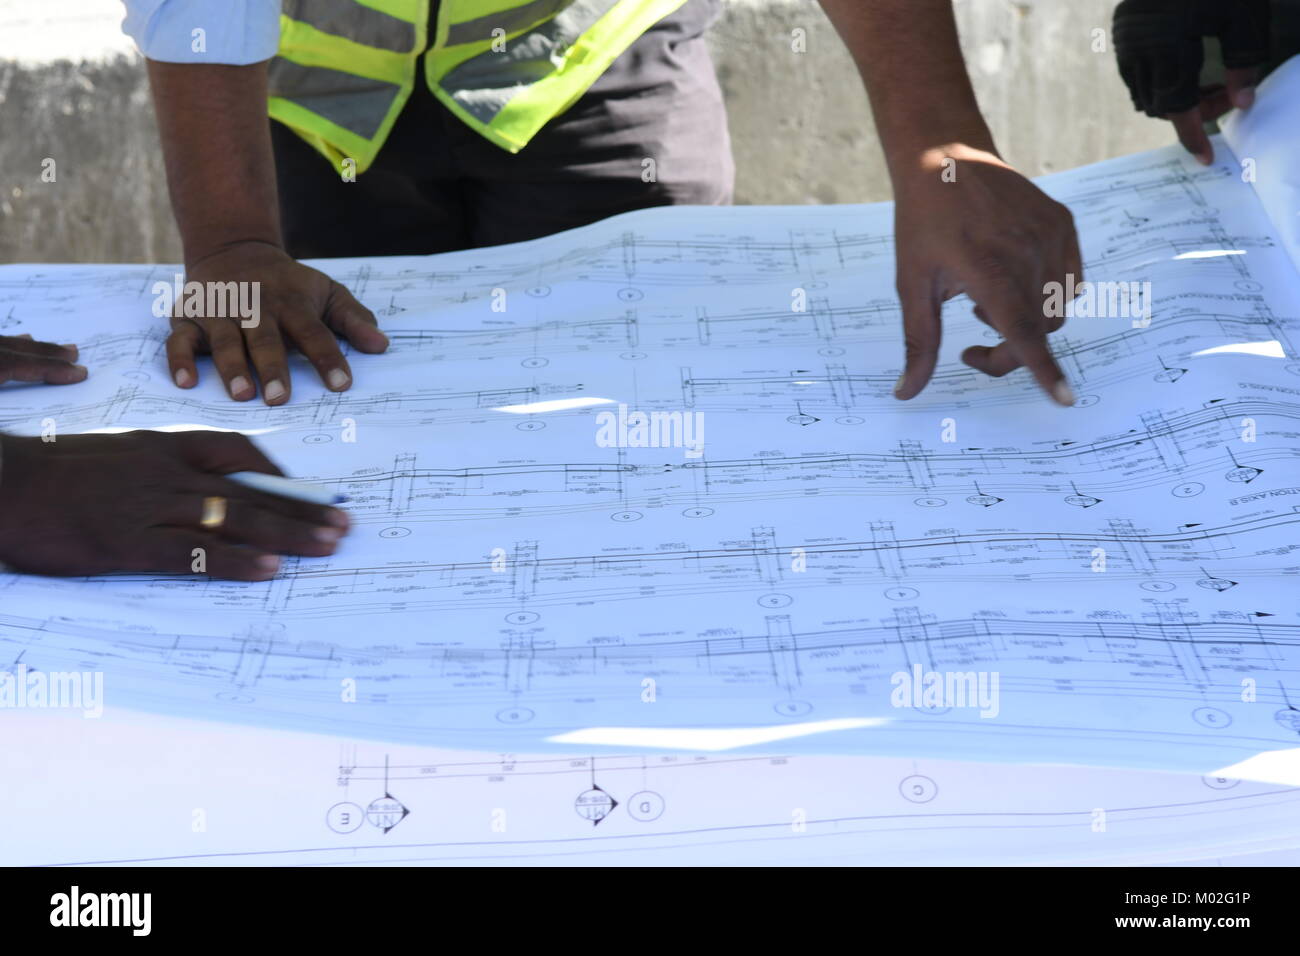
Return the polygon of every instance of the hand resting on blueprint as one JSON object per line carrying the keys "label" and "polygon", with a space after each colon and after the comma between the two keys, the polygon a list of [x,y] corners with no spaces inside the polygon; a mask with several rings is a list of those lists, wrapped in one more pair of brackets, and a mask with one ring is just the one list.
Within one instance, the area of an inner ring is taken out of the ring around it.
{"label": "hand resting on blueprint", "polygon": [[291,383],[286,351],[293,346],[312,362],[322,382],[332,391],[345,391],[352,383],[351,370],[339,346],[336,335],[363,353],[385,352],[389,342],[370,311],[360,304],[344,286],[318,270],[298,262],[277,246],[259,240],[231,244],[188,264],[186,282],[226,284],[231,282],[258,289],[255,322],[224,316],[172,317],[172,333],[167,342],[167,356],[173,379],[181,388],[192,388],[200,381],[195,356],[208,351],[231,399],[242,402],[256,397],[259,379],[264,400],[267,405],[282,405],[290,399]]}
{"label": "hand resting on blueprint", "polygon": [[[137,431],[114,435],[71,435],[48,442],[41,439],[0,435],[0,563],[18,571],[54,575],[79,575],[118,571],[205,573],[215,578],[254,581],[271,579],[280,568],[280,554],[331,555],[348,526],[348,516],[336,509],[254,491],[223,476],[243,470],[282,474],[246,437],[235,433]],[[208,531],[201,527],[208,499],[223,499],[220,526]]]}
{"label": "hand resting on blueprint", "polygon": [[87,369],[77,364],[78,350],[75,345],[63,345],[34,341],[30,335],[0,336],[0,384],[7,382],[61,384],[74,384],[87,378]]}

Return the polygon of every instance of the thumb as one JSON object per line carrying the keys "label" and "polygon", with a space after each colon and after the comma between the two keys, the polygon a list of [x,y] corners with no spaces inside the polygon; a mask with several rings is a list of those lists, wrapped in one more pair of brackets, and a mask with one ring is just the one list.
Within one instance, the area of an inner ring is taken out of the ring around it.
{"label": "thumb", "polygon": [[242,434],[204,431],[178,432],[173,436],[180,446],[182,457],[192,466],[203,471],[220,474],[227,474],[244,471],[254,471],[283,477],[283,472],[257,448],[253,442]]}
{"label": "thumb", "polygon": [[343,338],[359,351],[365,353],[380,353],[386,351],[390,342],[387,337],[379,328],[374,314],[357,300],[348,289],[339,283],[333,281],[323,317],[326,325],[339,336]]}
{"label": "thumb", "polygon": [[1257,67],[1226,69],[1225,78],[1228,98],[1231,105],[1244,110],[1250,108],[1254,101],[1255,95],[1255,87],[1258,81],[1259,71]]}
{"label": "thumb", "polygon": [[1212,145],[1205,131],[1200,109],[1195,107],[1189,110],[1168,114],[1167,118],[1172,122],[1180,142],[1202,165],[1211,165],[1214,154]]}

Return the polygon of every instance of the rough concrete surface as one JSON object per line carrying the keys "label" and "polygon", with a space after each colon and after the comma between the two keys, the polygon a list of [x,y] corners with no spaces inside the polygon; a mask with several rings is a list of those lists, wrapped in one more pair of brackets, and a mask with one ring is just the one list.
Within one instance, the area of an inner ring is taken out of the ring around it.
{"label": "rough concrete surface", "polygon": [[[120,30],[121,6],[101,0],[8,0],[0,11],[0,261],[176,261],[181,253],[170,214],[142,62]],[[727,101],[737,168],[738,203],[828,203],[889,199],[889,186],[864,91],[847,53],[814,0],[728,0],[723,18],[714,28],[710,42]],[[1172,142],[1169,127],[1133,112],[1110,51],[1093,52],[1094,30],[1107,28],[1115,0],[955,0],[962,42],[978,98],[1005,158],[1032,176]],[[56,182],[41,182],[45,159],[55,160]],[[802,30],[803,52],[796,52],[796,30]]]}

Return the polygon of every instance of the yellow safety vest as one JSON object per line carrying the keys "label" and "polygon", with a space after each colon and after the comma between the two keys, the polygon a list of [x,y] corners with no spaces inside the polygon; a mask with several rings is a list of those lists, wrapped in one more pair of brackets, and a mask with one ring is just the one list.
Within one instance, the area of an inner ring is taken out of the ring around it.
{"label": "yellow safety vest", "polygon": [[469,126],[508,152],[519,152],[546,123],[572,105],[626,48],[649,27],[681,6],[686,0],[441,0],[431,48],[428,41],[430,0],[283,0],[280,47],[269,68],[269,115],[290,127],[340,169],[350,159],[359,173],[371,166],[413,89],[418,58],[427,50],[425,76],[434,95]]}

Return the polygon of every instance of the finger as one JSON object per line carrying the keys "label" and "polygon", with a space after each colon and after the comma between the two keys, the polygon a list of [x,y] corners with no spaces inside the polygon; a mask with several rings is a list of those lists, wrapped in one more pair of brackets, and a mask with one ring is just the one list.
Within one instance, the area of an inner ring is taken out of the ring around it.
{"label": "finger", "polygon": [[1216,121],[1234,107],[1230,100],[1228,90],[1222,86],[1203,92],[1198,110],[1202,124]]}
{"label": "finger", "polygon": [[1258,67],[1251,67],[1228,69],[1224,72],[1228,98],[1232,105],[1243,110],[1249,109],[1253,105],[1255,97],[1255,87],[1258,83],[1259,73]]}
{"label": "finger", "polygon": [[351,371],[334,334],[320,319],[309,311],[298,309],[286,313],[281,319],[282,328],[299,350],[315,367],[322,382],[332,391],[345,391],[352,383]]}
{"label": "finger", "polygon": [[244,338],[237,323],[229,319],[215,318],[202,321],[202,327],[217,370],[232,398],[238,401],[245,401],[254,397],[256,392],[248,366]]}
{"label": "finger", "polygon": [[[227,497],[224,521],[210,532],[229,542],[248,546],[266,553],[325,556],[333,553],[345,530],[326,523],[303,520],[285,514],[277,507],[261,508],[251,500],[238,497]],[[159,524],[191,529],[200,529],[207,495],[195,494],[173,494],[159,504],[157,512]]]}
{"label": "finger", "polygon": [[119,565],[123,570],[178,573],[205,573],[213,578],[246,581],[264,581],[273,578],[280,569],[281,561],[279,556],[229,543],[214,534],[180,528],[158,527],[149,529],[124,546],[125,553]]}
{"label": "finger", "polygon": [[1042,303],[1025,294],[1022,287],[1009,278],[986,279],[970,289],[970,295],[986,312],[1005,339],[1005,343],[1018,361],[1028,369],[1043,390],[1061,405],[1073,405],[1075,399],[1071,388],[1048,347],[1042,314]]}
{"label": "finger", "polygon": [[166,351],[169,368],[174,383],[181,388],[192,388],[199,382],[195,354],[202,349],[205,339],[201,328],[193,321],[181,321],[174,324],[166,342]]}
{"label": "finger", "polygon": [[[1064,273],[1062,280],[1066,303],[1071,302],[1077,297],[1084,279],[1084,267],[1077,233],[1071,216],[1071,224],[1065,237],[1063,251]],[[1055,332],[1064,325],[1066,309],[1056,310],[1047,310],[1045,302],[1043,311],[1046,321],[1045,327],[1047,332]]]}
{"label": "finger", "polygon": [[1059,404],[1068,407],[1075,403],[1074,394],[1048,346],[1045,331],[1032,320],[1014,322],[1008,329],[1008,345],[1015,353],[1021,364],[1027,368],[1043,390]]}
{"label": "finger", "polygon": [[60,358],[40,357],[7,350],[0,350],[0,382],[9,381],[62,385],[79,383],[87,378],[88,372],[86,368]]}
{"label": "finger", "polygon": [[339,283],[333,281],[323,317],[326,325],[362,353],[383,353],[390,343],[387,337],[378,327],[377,321],[372,312],[354,298],[350,291]]}
{"label": "finger", "polygon": [[1085,278],[1084,268],[1078,234],[1071,218],[1071,226],[1066,237],[1064,264],[1067,276],[1072,276],[1076,287],[1068,290],[1072,301],[1077,295],[1077,284],[1083,282]]}
{"label": "finger", "polygon": [[181,459],[198,470],[176,492],[199,497],[212,495],[244,500],[259,508],[315,525],[347,529],[351,523],[346,513],[337,508],[256,490],[227,479],[225,475],[248,471],[283,477],[283,473],[251,440],[237,433],[227,433],[194,431],[169,434],[166,439],[176,442]]}
{"label": "finger", "polygon": [[242,329],[249,355],[261,381],[263,400],[268,405],[281,405],[288,401],[290,394],[290,379],[283,340],[277,321],[258,321],[254,326]]}
{"label": "finger", "polygon": [[[960,357],[965,364],[992,377],[1000,377],[1021,366],[1019,360],[1005,341],[993,346],[971,346],[964,350]],[[975,315],[985,324],[994,327],[983,307],[975,305],[973,309]]]}
{"label": "finger", "polygon": [[905,367],[894,388],[895,397],[902,400],[910,399],[921,392],[929,381],[936,365],[941,338],[940,304],[928,279],[902,281],[898,283],[904,331]]}
{"label": "finger", "polygon": [[1182,145],[1202,164],[1209,165],[1213,162],[1214,152],[1208,136],[1205,131],[1201,118],[1199,108],[1193,108],[1180,112],[1167,114],[1167,118],[1171,121]]}
{"label": "finger", "polygon": [[970,346],[962,352],[961,359],[964,364],[992,377],[1002,377],[1021,366],[1020,359],[1008,343],[1004,342],[992,347],[980,346]]}
{"label": "finger", "polygon": [[234,501],[227,520],[220,533],[224,538],[272,553],[320,557],[333,554],[345,533],[343,529],[330,525],[297,520],[274,510],[258,508],[245,501]]}
{"label": "finger", "polygon": [[33,340],[29,333],[21,336],[9,337],[0,337],[0,349],[42,358],[61,359],[66,361],[75,362],[79,356],[79,348],[74,344],[58,344]]}

